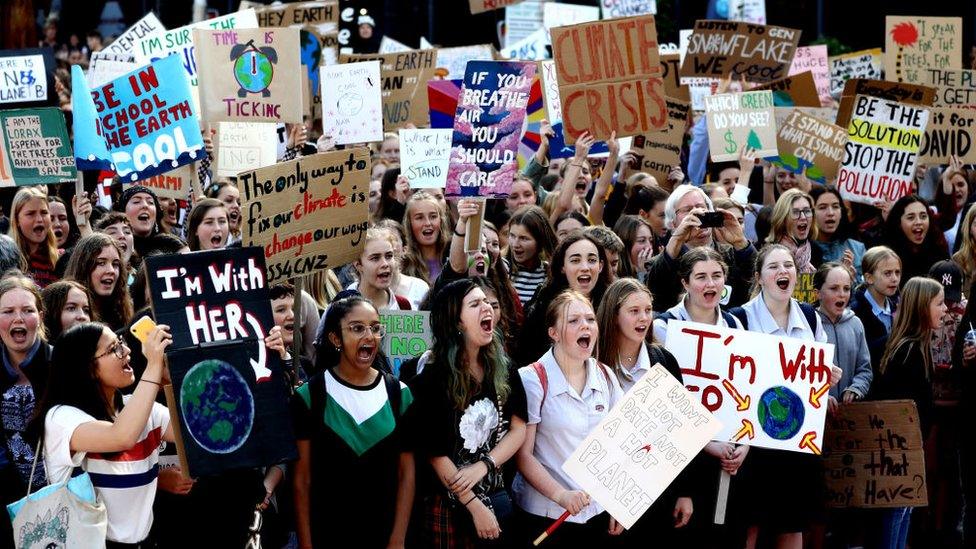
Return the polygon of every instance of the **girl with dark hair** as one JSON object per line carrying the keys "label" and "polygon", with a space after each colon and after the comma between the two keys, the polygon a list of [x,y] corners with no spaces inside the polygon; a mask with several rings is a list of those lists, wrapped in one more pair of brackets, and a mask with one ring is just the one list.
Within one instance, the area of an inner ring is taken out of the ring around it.
{"label": "girl with dark hair", "polygon": [[655,241],[655,247],[662,248],[666,243],[667,228],[665,224],[665,206],[670,193],[655,185],[648,185],[640,184],[634,186],[624,208],[624,215],[637,215],[646,221],[651,228]]}
{"label": "girl with dark hair", "polygon": [[51,194],[48,198],[48,207],[51,220],[51,227],[54,234],[57,247],[63,250],[70,248],[79,236],[77,227],[74,224],[74,217],[68,214],[68,208],[64,200],[57,196]]}
{"label": "girl with dark hair", "polygon": [[617,274],[621,277],[632,277],[644,281],[647,273],[645,265],[660,250],[655,245],[652,227],[641,217],[634,215],[622,215],[614,227],[614,232],[620,237],[624,244],[624,251],[620,255],[620,260]]}
{"label": "girl with dark hair", "polygon": [[537,206],[524,206],[515,212],[509,221],[508,242],[506,261],[513,285],[523,306],[531,300],[539,286],[545,281],[548,273],[548,262],[556,246],[556,236],[543,210]]}
{"label": "girl with dark hair", "polygon": [[848,218],[840,192],[834,187],[825,187],[817,186],[811,189],[810,194],[814,202],[814,217],[817,229],[815,238],[811,242],[819,253],[821,262],[841,261],[852,266],[856,271],[857,280],[861,278],[861,264],[866,248],[863,243],[853,238],[853,225]]}
{"label": "girl with dark hair", "polygon": [[902,264],[902,284],[912,277],[926,276],[930,268],[935,262],[950,258],[946,242],[941,230],[932,225],[934,215],[925,200],[914,194],[901,197],[894,203],[884,223],[882,237],[884,245],[890,248],[900,257]]}
{"label": "girl with dark hair", "polygon": [[574,230],[580,230],[591,225],[590,221],[582,214],[575,210],[572,210],[564,212],[557,217],[553,225],[558,243]]}
{"label": "girl with dark hair", "polygon": [[400,222],[404,219],[405,205],[408,197],[409,183],[404,177],[401,184],[400,167],[391,167],[384,172],[381,179],[381,194],[377,211],[373,216],[373,220],[390,219]]}
{"label": "girl with dark hair", "polygon": [[208,198],[213,198],[223,203],[227,210],[229,237],[227,241],[227,245],[233,244],[241,241],[241,225],[242,215],[241,210],[240,191],[234,184],[229,181],[222,180],[214,183],[208,190],[207,194]]}
{"label": "girl with dark hair", "polygon": [[96,232],[81,239],[76,246],[68,263],[65,275],[66,279],[73,280],[87,287],[94,299],[92,304],[98,318],[115,330],[123,329],[132,319],[133,310],[126,283],[128,279],[128,266],[121,261],[122,254],[115,240],[106,234]]}
{"label": "girl with dark hair", "polygon": [[153,236],[161,232],[162,209],[153,191],[146,187],[137,185],[125,189],[120,196],[119,200],[114,203],[114,209],[124,213],[129,220],[134,239],[134,245],[137,255],[144,257],[154,248]]}
{"label": "girl with dark hair", "polygon": [[206,198],[197,201],[189,214],[187,231],[188,243],[191,251],[204,251],[224,248],[227,244],[230,233],[228,218],[228,211],[224,203],[214,198]]}
{"label": "girl with dark hair", "polygon": [[434,342],[422,370],[410,384],[417,400],[410,414],[411,434],[426,482],[421,482],[425,521],[423,532],[424,545],[431,547],[470,547],[482,540],[495,540],[495,544],[515,544],[515,539],[503,535],[509,531],[507,520],[512,508],[502,468],[516,453],[524,440],[526,419],[525,396],[521,381],[510,376],[509,362],[495,327],[493,310],[479,279],[466,278],[449,283],[438,292],[430,315]]}
{"label": "girl with dark hair", "polygon": [[336,531],[355,532],[362,547],[403,546],[414,495],[414,458],[406,448],[401,427],[401,418],[410,409],[413,398],[410,389],[378,368],[385,360],[379,349],[385,331],[375,307],[359,295],[333,301],[325,316],[324,331],[316,351],[316,375],[307,383],[297,389],[293,412],[299,456],[295,466],[293,485],[299,547],[325,547],[334,542]]}
{"label": "girl with dark hair", "polygon": [[62,332],[77,324],[94,320],[91,305],[92,300],[88,289],[80,283],[70,280],[62,280],[50,285],[42,291],[43,310],[47,312],[44,318],[44,322],[48,338],[55,342]]}

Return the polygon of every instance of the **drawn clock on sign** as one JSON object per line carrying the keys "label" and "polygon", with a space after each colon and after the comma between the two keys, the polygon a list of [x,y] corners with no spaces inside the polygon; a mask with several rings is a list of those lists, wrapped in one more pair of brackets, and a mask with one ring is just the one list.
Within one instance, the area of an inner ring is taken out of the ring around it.
{"label": "drawn clock on sign", "polygon": [[263,97],[270,97],[271,93],[268,89],[272,82],[274,73],[273,65],[277,63],[278,58],[276,50],[271,47],[255,47],[253,39],[244,44],[237,44],[231,49],[230,58],[234,62],[233,69],[234,77],[240,87],[237,94],[239,98],[244,98],[249,93],[261,93]]}

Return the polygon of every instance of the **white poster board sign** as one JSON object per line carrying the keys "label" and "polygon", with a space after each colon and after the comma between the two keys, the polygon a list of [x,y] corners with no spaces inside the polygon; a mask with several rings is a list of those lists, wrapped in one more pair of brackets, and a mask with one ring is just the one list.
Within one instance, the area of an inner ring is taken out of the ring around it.
{"label": "white poster board sign", "polygon": [[449,162],[453,129],[403,129],[399,130],[400,146],[400,161],[401,173],[408,179],[411,188],[445,188]]}
{"label": "white poster board sign", "polygon": [[48,97],[47,81],[44,57],[39,54],[28,54],[30,55],[3,57],[0,61],[0,104],[7,103],[42,101]]}
{"label": "white poster board sign", "polygon": [[277,124],[265,122],[218,122],[216,152],[217,176],[236,176],[240,172],[253,170],[274,164],[277,159],[277,143],[276,128]]}
{"label": "white poster board sign", "polygon": [[150,12],[125,31],[117,38],[103,49],[105,51],[118,54],[133,55],[138,42],[151,36],[162,34],[166,29],[159,20],[154,12]]}
{"label": "white poster board sign", "polygon": [[362,143],[383,140],[382,81],[380,77],[380,60],[369,61],[325,66],[320,69],[320,75],[323,119],[323,133],[332,136],[337,144]]}

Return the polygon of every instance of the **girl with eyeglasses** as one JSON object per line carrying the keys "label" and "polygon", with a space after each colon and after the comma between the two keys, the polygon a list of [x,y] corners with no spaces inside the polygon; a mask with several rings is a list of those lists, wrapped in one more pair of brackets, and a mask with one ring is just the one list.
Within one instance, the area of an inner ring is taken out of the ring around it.
{"label": "girl with eyeglasses", "polygon": [[[781,244],[789,249],[795,258],[798,273],[813,273],[816,269],[815,264],[819,264],[819,257],[814,257],[814,249],[811,244],[811,239],[815,239],[817,235],[817,226],[814,221],[813,200],[810,195],[798,189],[789,189],[780,195],[773,208],[770,232],[766,240],[767,243]],[[818,247],[815,254],[820,255]]]}

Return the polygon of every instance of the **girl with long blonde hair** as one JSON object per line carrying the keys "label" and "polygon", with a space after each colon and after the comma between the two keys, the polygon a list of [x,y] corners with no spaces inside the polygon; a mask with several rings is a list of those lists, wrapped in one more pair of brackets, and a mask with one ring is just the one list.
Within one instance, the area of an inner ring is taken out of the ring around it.
{"label": "girl with long blonde hair", "polygon": [[28,265],[27,273],[39,287],[43,288],[57,279],[54,270],[59,257],[55,235],[52,229],[47,195],[41,190],[35,187],[25,187],[18,190],[12,202],[9,235],[17,244]]}
{"label": "girl with long blonde hair", "polygon": [[952,255],[952,260],[956,262],[962,270],[964,275],[964,287],[968,287],[972,283],[974,274],[976,274],[976,205],[971,205],[964,215],[962,224],[956,238],[961,244],[958,251]]}
{"label": "girl with long blonde hair", "polygon": [[816,270],[813,261],[811,240],[815,240],[817,236],[817,226],[814,220],[814,199],[807,193],[795,188],[783,192],[774,205],[771,218],[771,230],[765,242],[785,245],[795,257],[798,273],[812,273]]}
{"label": "girl with long blonde hair", "polygon": [[448,221],[449,217],[436,197],[425,191],[418,191],[409,198],[406,205],[403,222],[406,232],[406,244],[402,260],[402,273],[427,281],[431,286],[441,272],[443,265],[444,253],[450,242],[451,231]]}

